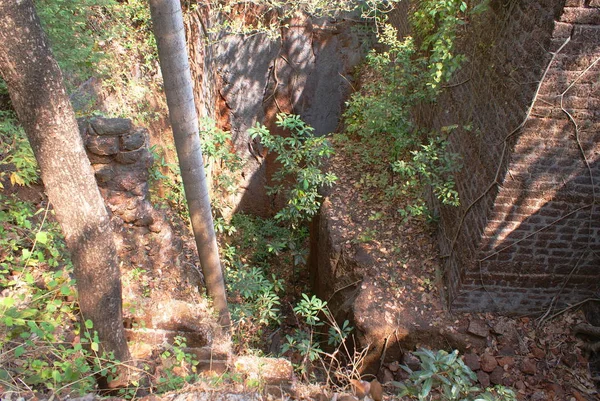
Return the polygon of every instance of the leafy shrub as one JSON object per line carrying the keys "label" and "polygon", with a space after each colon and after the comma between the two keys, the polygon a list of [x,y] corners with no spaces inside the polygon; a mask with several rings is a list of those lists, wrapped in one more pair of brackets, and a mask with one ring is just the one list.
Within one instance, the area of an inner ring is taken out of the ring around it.
{"label": "leafy shrub", "polygon": [[[213,195],[211,201],[216,212],[233,208],[229,201],[232,195],[236,194],[238,190],[238,182],[237,175],[243,166],[242,159],[235,152],[232,141],[230,132],[224,131],[216,127],[215,121],[211,119],[202,119],[200,122],[200,135],[202,151],[206,161],[207,169],[211,169],[212,189]],[[213,164],[216,168],[210,168]]]}
{"label": "leafy shrub", "polygon": [[422,370],[412,371],[408,366],[400,366],[410,375],[407,383],[394,382],[395,386],[399,388],[401,396],[407,396],[416,397],[419,401],[438,399],[446,401],[516,401],[516,397],[513,391],[502,386],[497,386],[484,391],[475,385],[477,378],[475,374],[458,356],[458,351],[448,352],[441,350],[434,353],[426,348],[413,353],[420,359]]}
{"label": "leafy shrub", "polygon": [[[336,355],[341,348],[345,349],[348,357],[350,356],[345,343],[353,329],[347,320],[340,327],[327,307],[327,302],[323,301],[314,295],[310,297],[303,293],[300,300],[292,310],[298,318],[300,326],[296,328],[292,334],[286,335],[285,342],[282,347],[282,354],[291,351],[297,353],[300,357],[294,368],[302,374],[304,379],[309,380],[311,374],[314,367],[313,363],[320,359],[330,359],[330,369],[335,362],[339,365],[340,361],[336,359]],[[336,351],[329,353],[325,352],[321,346],[320,341],[321,334],[326,336],[328,345],[335,347]],[[327,331],[318,331],[325,326],[329,326]]]}
{"label": "leafy shrub", "polygon": [[[184,337],[176,336],[172,344],[167,344],[160,356],[163,361],[165,368],[161,370],[161,374],[157,381],[157,392],[160,393],[180,389],[187,383],[192,383],[198,380],[198,374],[196,366],[198,362],[195,355],[184,351],[187,346]],[[176,367],[179,370],[176,372]]]}
{"label": "leafy shrub", "polygon": [[[239,255],[246,255],[249,263],[268,270],[273,258],[277,256],[284,256],[284,263],[287,265],[299,266],[305,264],[307,255],[302,245],[308,236],[307,230],[303,227],[293,230],[287,227],[283,226],[273,219],[264,219],[259,217],[246,215],[241,213],[237,213],[232,217],[231,224],[234,228],[237,234],[232,234],[231,243],[235,244]],[[290,260],[285,259],[287,252],[291,256]]]}
{"label": "leafy shrub", "polygon": [[39,169],[34,155],[24,131],[17,121],[16,118],[12,112],[0,111],[0,190],[3,186],[2,181],[7,175],[12,185],[20,185],[29,186],[39,180]]}
{"label": "leafy shrub", "polygon": [[110,32],[107,28],[111,17],[108,13],[109,9],[116,3],[110,0],[36,0],[36,9],[45,32],[49,37],[53,53],[62,70],[66,73],[67,83],[77,85],[92,76],[96,68],[95,64],[99,62],[105,55],[98,47],[98,42],[108,39]]}
{"label": "leafy shrub", "polygon": [[72,266],[63,238],[57,224],[49,220],[50,208],[35,209],[30,203],[20,201],[17,197],[0,194],[0,286],[3,290],[0,299],[0,358],[1,362],[0,377],[7,391],[16,390],[22,385],[41,391],[48,390],[59,393],[63,390],[84,394],[95,388],[95,375],[114,375],[116,363],[110,356],[98,354],[99,347],[96,333],[92,331],[92,321],[86,321],[83,328],[79,327]]}
{"label": "leafy shrub", "polygon": [[163,207],[169,207],[177,213],[182,218],[187,221],[189,220],[189,213],[179,166],[177,163],[170,163],[166,161],[166,150],[158,146],[154,145],[150,149],[154,161],[150,170],[149,181],[151,202]]}
{"label": "leafy shrub", "polygon": [[278,114],[276,125],[289,131],[290,135],[286,137],[273,135],[265,126],[258,124],[248,131],[253,139],[259,137],[264,146],[277,154],[276,160],[281,166],[273,175],[274,186],[267,188],[267,195],[284,194],[287,205],[275,215],[275,220],[285,222],[295,229],[318,213],[322,196],[318,193],[320,187],[325,185],[330,186],[338,179],[332,173],[324,173],[321,169],[322,159],[330,157],[334,151],[325,137],[315,137],[313,133],[314,129],[306,124],[296,115]]}
{"label": "leafy shrub", "polygon": [[[459,29],[465,18],[485,10],[486,2],[482,1],[470,9],[466,2],[458,0],[427,0],[417,3],[411,21],[417,39],[410,37],[400,40],[396,30],[388,24],[384,24],[378,35],[379,42],[384,46],[384,51],[372,51],[367,57],[367,65],[365,71],[365,83],[359,92],[352,95],[344,115],[348,133],[358,139],[359,145],[353,147],[352,151],[358,151],[363,165],[379,169],[379,187],[392,199],[401,198],[407,205],[398,211],[404,216],[415,216],[428,215],[425,199],[428,187],[441,204],[459,205],[458,193],[455,188],[454,175],[461,167],[459,156],[447,149],[447,138],[458,126],[445,127],[439,131],[427,131],[416,125],[413,116],[414,105],[434,102],[443,84],[447,83],[465,60],[465,56],[453,54]],[[388,165],[389,169],[379,167]]]}
{"label": "leafy shrub", "polygon": [[[266,0],[239,0],[223,2],[214,0],[205,3],[207,8],[213,12],[218,13],[221,22],[212,28],[210,32],[217,35],[225,33],[250,35],[258,33],[263,33],[274,39],[280,37],[282,28],[288,27],[291,19],[301,14],[317,18],[327,17],[332,18],[349,13],[360,16],[362,20],[378,23],[384,15],[393,9],[394,4],[401,0],[371,0],[367,1],[353,0],[292,0],[281,2]],[[202,6],[199,3],[196,7]]]}
{"label": "leafy shrub", "polygon": [[255,347],[261,344],[263,332],[272,325],[280,323],[280,299],[279,294],[283,288],[283,283],[273,274],[269,277],[263,268],[247,265],[240,260],[234,247],[228,245],[223,253],[224,259],[226,285],[229,298],[229,307],[233,323],[233,335],[234,343],[246,347]]}

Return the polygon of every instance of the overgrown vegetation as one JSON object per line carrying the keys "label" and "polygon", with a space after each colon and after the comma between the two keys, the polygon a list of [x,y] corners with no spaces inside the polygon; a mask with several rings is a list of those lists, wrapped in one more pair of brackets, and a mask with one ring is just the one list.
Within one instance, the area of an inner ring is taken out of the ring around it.
{"label": "overgrown vegetation", "polygon": [[29,186],[39,180],[39,173],[36,160],[23,130],[18,124],[16,118],[12,112],[0,110],[0,190],[4,187],[2,182],[7,179],[13,185],[18,185]]}
{"label": "overgrown vegetation", "polygon": [[[390,24],[384,24],[378,35],[379,42],[386,50],[370,52],[363,73],[363,84],[361,90],[353,95],[345,112],[346,132],[354,141],[346,146],[349,151],[358,153],[362,166],[374,176],[366,186],[370,185],[384,192],[388,200],[400,201],[404,205],[399,211],[402,216],[430,216],[425,197],[429,191],[444,205],[459,205],[459,200],[453,176],[461,168],[460,157],[448,148],[448,138],[455,129],[469,129],[469,127],[449,126],[436,131],[421,127],[414,119],[415,105],[434,103],[444,84],[448,83],[465,58],[454,50],[459,30],[466,19],[484,10],[486,5],[485,1],[469,6],[467,2],[454,0],[427,0],[415,4],[410,23],[415,36],[399,39],[397,31]],[[343,136],[337,136],[341,143],[345,142]]]}
{"label": "overgrown vegetation", "polygon": [[399,396],[410,396],[420,401],[438,399],[449,401],[516,401],[516,396],[513,391],[503,386],[497,386],[483,390],[476,385],[477,377],[473,371],[458,357],[458,351],[448,352],[442,350],[435,352],[425,349],[412,353],[419,358],[421,363],[421,370],[415,371],[406,366],[400,366],[410,375],[408,381],[402,383],[396,382],[392,383],[401,390]]}
{"label": "overgrown vegetation", "polygon": [[290,136],[276,136],[271,134],[265,126],[258,124],[249,131],[252,139],[259,137],[262,143],[268,150],[276,153],[276,161],[281,166],[273,175],[274,185],[267,188],[267,194],[271,196],[282,194],[286,204],[275,216],[275,220],[284,222],[294,229],[307,222],[318,212],[322,196],[319,193],[319,189],[324,186],[331,186],[337,179],[334,174],[322,172],[321,165],[324,159],[332,155],[333,151],[326,137],[315,137],[313,133],[314,129],[306,124],[296,115],[277,114],[276,125],[288,131]]}
{"label": "overgrown vegetation", "polygon": [[123,2],[112,0],[35,0],[36,8],[44,29],[49,38],[54,55],[62,70],[67,88],[77,106],[76,112],[83,115],[95,112],[98,102],[96,89],[85,88],[79,92],[77,88],[92,78],[97,80],[98,86],[104,94],[119,100],[119,105],[104,104],[110,115],[134,117],[139,122],[152,120],[157,117],[148,105],[148,96],[161,83],[157,80],[158,58],[154,37],[151,33],[150,13],[146,1],[134,0]]}
{"label": "overgrown vegetation", "polygon": [[[320,170],[322,161],[333,153],[326,139],[313,137],[311,128],[295,115],[278,115],[276,124],[290,133],[285,137],[276,136],[259,124],[251,132],[270,151],[276,152],[280,167],[267,194],[284,196],[286,205],[271,220],[236,214],[230,221],[222,216],[237,188],[236,175],[243,165],[233,150],[229,134],[218,129],[213,121],[202,121],[200,133],[209,168],[218,164],[220,173],[213,176],[215,223],[221,237],[222,253],[234,323],[233,334],[239,352],[258,347],[266,351],[265,338],[275,334],[281,325],[283,342],[277,352],[290,357],[305,380],[317,378],[336,384],[341,377],[360,379],[357,368],[363,356],[349,345],[352,329],[349,322],[337,323],[323,300],[307,295],[309,289],[301,284],[307,255],[307,223],[317,212],[321,203],[320,187],[333,184],[337,178]],[[377,22],[379,40],[387,50],[369,53],[362,90],[351,98],[346,115],[347,135],[358,141],[347,146],[359,154],[366,178],[362,185],[384,189],[389,200],[406,199],[411,201],[400,212],[405,216],[427,215],[424,193],[427,186],[442,203],[456,206],[458,198],[453,179],[461,164],[457,155],[448,150],[448,136],[455,130],[469,127],[447,127],[435,133],[418,127],[411,116],[414,104],[432,101],[465,59],[453,51],[459,27],[468,16],[481,11],[484,1],[474,6],[455,0],[427,0],[419,3],[411,23],[418,37],[399,40],[393,28],[381,24],[396,1],[312,0],[282,2],[260,1],[210,2],[224,19],[217,29],[233,33],[252,34],[263,31],[276,37],[298,12],[314,16],[332,17],[349,12]],[[13,196],[0,195],[0,313],[0,386],[11,389],[24,385],[31,388],[84,393],[96,390],[95,375],[110,375],[120,363],[108,355],[98,355],[98,341],[90,321],[79,323],[71,264],[57,225],[47,218],[52,212],[49,204],[40,209]],[[149,34],[149,13],[145,1],[116,2],[112,0],[37,0],[38,9],[71,91],[92,76],[102,76],[105,88],[114,93],[128,90],[130,103],[113,114],[139,115],[141,120],[156,117],[148,111],[146,97],[157,69],[153,36]],[[446,399],[491,400],[512,396],[506,389],[498,388],[483,392],[475,388],[473,375],[454,353],[420,351],[423,370],[411,373],[410,383],[400,384],[403,394],[429,400],[436,391],[443,392]],[[24,134],[11,113],[0,112],[0,182],[29,186],[38,180],[37,166]],[[175,389],[198,378],[193,356],[185,352],[186,343],[180,337],[159,356],[171,366],[152,384],[157,392]],[[164,188],[153,193],[153,197],[188,218],[177,165],[167,162],[163,149],[154,148],[156,164],[151,177]],[[135,389],[125,389],[122,396],[135,397]],[[282,322],[286,311],[296,323]]]}
{"label": "overgrown vegetation", "polygon": [[[117,363],[106,355],[100,355],[97,337],[89,320],[81,327],[78,319],[72,265],[59,227],[51,218],[52,211],[48,204],[38,209],[32,203],[22,201],[15,195],[7,195],[0,191],[0,286],[2,293],[0,300],[0,383],[7,390],[24,385],[30,388],[51,390],[55,392],[67,391],[82,394],[95,389],[95,374],[109,375]],[[22,129],[10,112],[2,112],[0,124],[0,138],[2,158],[0,164],[1,180],[11,186],[30,186],[39,180],[37,165]]]}
{"label": "overgrown vegetation", "polygon": [[252,35],[262,33],[274,39],[280,37],[283,28],[288,28],[291,21],[295,18],[301,18],[305,16],[320,18],[336,18],[342,16],[350,16],[358,18],[364,21],[378,23],[384,15],[393,10],[395,4],[402,0],[370,0],[366,1],[354,0],[293,0],[287,1],[257,0],[240,0],[223,2],[214,0],[204,3],[198,2],[193,7],[209,7],[219,22],[210,29],[210,33],[219,38],[225,33],[232,34]]}

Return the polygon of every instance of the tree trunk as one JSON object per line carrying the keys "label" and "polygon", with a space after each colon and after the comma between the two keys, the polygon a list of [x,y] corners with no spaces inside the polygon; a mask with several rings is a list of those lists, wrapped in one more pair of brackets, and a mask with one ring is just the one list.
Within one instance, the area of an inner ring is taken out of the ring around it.
{"label": "tree trunk", "polygon": [[125,362],[131,359],[125,336],[122,318],[121,285],[115,243],[106,208],[95,180],[93,171],[86,155],[75,116],[64,86],[61,71],[54,59],[34,8],[32,0],[0,0],[0,72],[7,84],[13,105],[28,137],[39,166],[46,191],[64,235],[74,266],[81,313],[84,320],[91,320],[101,342],[101,349],[113,353],[118,360]]}
{"label": "tree trunk", "polygon": [[225,327],[230,326],[230,317],[228,312],[225,288],[211,212],[211,208],[200,143],[197,116],[194,101],[193,89],[186,46],[183,19],[179,0],[150,0],[150,5],[154,34],[156,38],[167,103],[183,182],[198,252],[208,295],[212,298],[214,307],[218,313],[220,322]]}

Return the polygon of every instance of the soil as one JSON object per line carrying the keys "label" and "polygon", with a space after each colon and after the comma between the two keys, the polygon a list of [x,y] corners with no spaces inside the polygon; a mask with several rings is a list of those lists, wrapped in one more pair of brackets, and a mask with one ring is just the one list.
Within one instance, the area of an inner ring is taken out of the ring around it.
{"label": "soil", "polygon": [[444,306],[444,286],[440,279],[440,266],[433,226],[420,219],[409,219],[403,222],[397,210],[403,205],[385,199],[381,190],[375,185],[369,185],[368,178],[377,173],[364,166],[357,167],[357,155],[347,151],[347,143],[336,143],[336,155],[329,161],[329,170],[340,178],[327,198],[333,210],[343,210],[333,218],[346,239],[345,245],[354,258],[371,261],[365,274],[381,296],[377,308],[395,316],[401,316],[409,309],[416,326],[429,328],[401,344],[402,349],[400,360],[390,360],[384,353],[377,377],[392,397],[393,389],[388,383],[407,379],[407,374],[398,366],[405,363],[417,369],[414,363],[416,359],[410,352],[421,347],[450,350],[457,348],[466,364],[475,372],[482,387],[499,384],[513,388],[520,400],[596,400],[600,398],[589,370],[584,341],[576,336],[572,328],[585,320],[584,313],[576,308],[560,311],[553,311],[542,318],[530,316],[512,317],[489,313],[453,313]]}

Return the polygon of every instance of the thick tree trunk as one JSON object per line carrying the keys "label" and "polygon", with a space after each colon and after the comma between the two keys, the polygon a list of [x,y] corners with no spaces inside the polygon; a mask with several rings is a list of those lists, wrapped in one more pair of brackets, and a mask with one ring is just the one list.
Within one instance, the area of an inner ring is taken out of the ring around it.
{"label": "thick tree trunk", "polygon": [[156,38],[167,103],[183,182],[194,233],[208,295],[212,298],[214,307],[219,314],[220,323],[227,328],[230,324],[230,317],[228,312],[225,288],[211,212],[211,208],[200,143],[197,116],[194,101],[193,89],[186,46],[183,19],[179,0],[150,0],[150,5],[154,34]]}
{"label": "thick tree trunk", "polygon": [[81,312],[84,320],[90,319],[98,333],[102,349],[112,353],[121,361],[127,361],[131,359],[125,337],[122,316],[121,282],[113,233],[109,223],[109,217],[95,180],[93,171],[86,155],[73,110],[65,90],[61,72],[54,59],[34,8],[32,0],[0,0],[0,72],[7,84],[12,102],[30,142],[39,165],[47,194],[63,231],[74,266]]}

